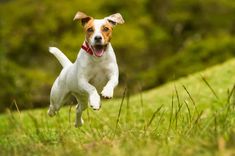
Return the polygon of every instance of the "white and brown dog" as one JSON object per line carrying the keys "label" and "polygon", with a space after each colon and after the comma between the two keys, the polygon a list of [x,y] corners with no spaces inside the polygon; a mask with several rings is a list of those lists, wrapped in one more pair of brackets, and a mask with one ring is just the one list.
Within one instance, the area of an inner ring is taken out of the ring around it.
{"label": "white and brown dog", "polygon": [[59,61],[63,67],[62,71],[55,81],[52,87],[50,97],[50,106],[48,112],[48,116],[54,116],[63,104],[65,104],[71,94],[75,97],[78,103],[76,109],[76,115],[75,126],[77,127],[83,125],[82,115],[82,111],[86,109],[89,103],[92,108],[96,110],[100,109],[101,103],[99,92],[105,98],[112,98],[114,89],[118,83],[119,72],[115,54],[112,47],[110,42],[112,34],[113,27],[119,24],[123,24],[124,21],[121,14],[117,13],[107,17],[103,19],[95,19],[81,12],[77,12],[73,20],[80,20],[84,28],[86,35],[85,40],[78,54],[76,61],[73,64],[57,47],[50,47],[49,50]]}

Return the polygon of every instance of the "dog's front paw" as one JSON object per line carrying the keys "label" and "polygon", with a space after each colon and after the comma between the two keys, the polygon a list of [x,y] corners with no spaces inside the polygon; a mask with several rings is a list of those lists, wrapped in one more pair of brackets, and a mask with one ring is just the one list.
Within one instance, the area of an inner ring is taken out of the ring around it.
{"label": "dog's front paw", "polygon": [[102,97],[106,98],[107,99],[111,99],[113,96],[113,88],[107,87],[108,86],[104,87],[102,92],[101,93]]}
{"label": "dog's front paw", "polygon": [[90,106],[95,110],[101,109],[100,108],[100,96],[96,93],[92,93],[94,94],[90,95],[89,100]]}

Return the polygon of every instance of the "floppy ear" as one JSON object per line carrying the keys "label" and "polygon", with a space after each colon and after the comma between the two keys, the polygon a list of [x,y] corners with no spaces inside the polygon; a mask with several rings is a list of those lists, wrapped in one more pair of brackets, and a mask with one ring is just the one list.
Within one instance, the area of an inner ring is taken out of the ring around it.
{"label": "floppy ear", "polygon": [[105,18],[105,19],[109,20],[107,21],[109,22],[114,26],[118,24],[123,24],[124,23],[124,19],[123,19],[121,14],[120,13],[116,13],[114,14],[113,14]]}
{"label": "floppy ear", "polygon": [[73,20],[75,21],[76,20],[82,21],[81,22],[83,26],[90,20],[93,19],[93,18],[89,16],[82,12],[80,12],[78,11],[75,16]]}

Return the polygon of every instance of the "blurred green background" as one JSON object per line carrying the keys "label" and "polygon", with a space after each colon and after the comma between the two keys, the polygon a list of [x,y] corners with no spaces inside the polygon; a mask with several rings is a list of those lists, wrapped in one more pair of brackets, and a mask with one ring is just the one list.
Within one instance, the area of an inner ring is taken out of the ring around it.
{"label": "blurred green background", "polygon": [[161,85],[166,82],[208,67],[234,57],[235,53],[235,0],[132,0],[126,1],[114,0],[110,1],[100,0],[95,1],[91,0],[63,0],[59,1],[45,0],[1,0],[0,4],[0,109],[1,113],[7,108],[13,108],[15,103],[22,109],[48,106],[50,89],[54,80],[61,70],[61,66],[58,62],[48,51],[48,46],[56,46],[62,50],[73,62],[76,58],[77,54],[84,39],[84,35],[80,24],[72,20],[77,10],[82,11],[96,18],[102,18],[117,12],[121,13],[126,23],[115,28],[113,35],[112,43],[116,53],[120,71],[120,82],[119,86],[116,90],[116,97],[121,96],[124,87],[128,87],[128,93],[132,94]]}

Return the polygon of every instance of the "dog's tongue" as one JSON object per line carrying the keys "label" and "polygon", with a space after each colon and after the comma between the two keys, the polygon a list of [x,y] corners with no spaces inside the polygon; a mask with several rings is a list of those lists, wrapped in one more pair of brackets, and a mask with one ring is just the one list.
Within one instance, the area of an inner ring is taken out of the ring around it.
{"label": "dog's tongue", "polygon": [[100,57],[104,54],[104,47],[102,46],[95,46],[94,48],[94,52],[95,56]]}
{"label": "dog's tongue", "polygon": [[97,49],[99,50],[95,49],[94,52],[97,57],[101,57],[104,53],[104,50],[102,49]]}

